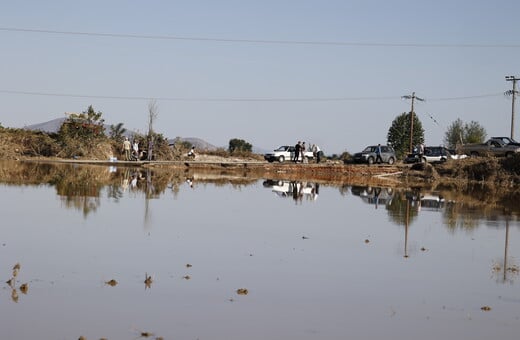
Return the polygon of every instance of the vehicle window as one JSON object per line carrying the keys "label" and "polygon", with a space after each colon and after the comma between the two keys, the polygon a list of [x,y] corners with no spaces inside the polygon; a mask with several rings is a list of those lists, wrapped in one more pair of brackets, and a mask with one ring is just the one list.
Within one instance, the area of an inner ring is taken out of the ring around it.
{"label": "vehicle window", "polygon": [[381,152],[388,153],[389,151],[388,147],[384,146],[381,147]]}
{"label": "vehicle window", "polygon": [[371,146],[366,148],[362,151],[365,152],[375,152],[375,147],[373,146]]}

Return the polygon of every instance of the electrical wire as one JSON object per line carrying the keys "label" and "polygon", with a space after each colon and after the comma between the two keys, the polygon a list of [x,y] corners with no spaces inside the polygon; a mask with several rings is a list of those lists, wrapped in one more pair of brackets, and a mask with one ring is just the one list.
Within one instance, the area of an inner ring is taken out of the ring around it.
{"label": "electrical wire", "polygon": [[[0,89],[0,93],[18,95],[46,96],[53,97],[63,97],[82,98],[103,99],[126,100],[149,100],[154,99],[160,101],[174,101],[197,102],[332,102],[355,101],[372,101],[395,100],[401,100],[401,96],[382,96],[338,97],[324,97],[292,98],[273,98],[239,98],[235,97],[223,98],[199,97],[165,97],[143,96],[126,96],[104,95],[90,95],[82,94],[62,93],[31,91],[21,91]],[[495,93],[491,94],[486,94],[470,96],[436,98],[428,99],[428,101],[450,101],[474,99],[503,96],[503,93]]]}
{"label": "electrical wire", "polygon": [[83,32],[79,31],[67,31],[23,28],[7,27],[0,27],[0,31],[9,32],[35,33],[44,34],[50,34],[97,37],[114,38],[140,39],[163,40],[194,41],[219,42],[230,43],[265,44],[292,45],[336,46],[369,47],[402,47],[425,48],[520,48],[520,44],[506,44],[462,43],[425,43],[365,42],[330,41],[282,40],[256,39],[221,38],[199,37],[176,36],[170,35],[152,35],[132,34],[110,33]]}

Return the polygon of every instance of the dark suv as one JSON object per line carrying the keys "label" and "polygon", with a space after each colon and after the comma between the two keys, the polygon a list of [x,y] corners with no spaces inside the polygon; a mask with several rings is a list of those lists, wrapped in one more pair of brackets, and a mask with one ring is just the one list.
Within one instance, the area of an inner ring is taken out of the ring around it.
{"label": "dark suv", "polygon": [[[353,158],[354,162],[359,163],[366,163],[371,164],[375,163],[376,159],[376,152],[377,146],[368,146],[361,152],[354,154]],[[392,147],[388,146],[380,146],[381,150],[381,157],[383,162],[391,165],[395,163],[396,159],[395,151]]]}

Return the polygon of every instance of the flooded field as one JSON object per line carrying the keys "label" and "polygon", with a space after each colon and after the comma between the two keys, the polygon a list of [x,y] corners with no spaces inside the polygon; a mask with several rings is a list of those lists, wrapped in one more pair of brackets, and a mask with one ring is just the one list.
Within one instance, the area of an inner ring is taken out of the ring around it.
{"label": "flooded field", "polygon": [[229,173],[199,173],[112,167],[35,165],[16,163],[0,163],[0,320],[1,338],[10,339],[145,339],[517,339],[520,328],[520,206],[517,200],[488,197],[485,188],[469,192],[413,190],[386,185],[369,186],[352,183],[333,183],[255,178]]}

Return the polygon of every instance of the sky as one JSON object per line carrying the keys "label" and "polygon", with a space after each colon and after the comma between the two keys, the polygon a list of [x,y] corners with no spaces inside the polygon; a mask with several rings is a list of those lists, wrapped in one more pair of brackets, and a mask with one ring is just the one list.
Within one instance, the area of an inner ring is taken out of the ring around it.
{"label": "sky", "polygon": [[[400,97],[414,93],[425,102],[416,102],[415,109],[425,131],[426,145],[442,145],[447,127],[458,118],[465,122],[476,121],[486,129],[488,136],[509,136],[511,127],[511,98],[503,94],[513,86],[503,78],[507,75],[520,76],[520,2],[516,0],[392,0],[218,0],[161,1],[157,0],[91,1],[19,0],[0,3],[0,123],[5,127],[21,127],[63,117],[65,112],[82,112],[92,105],[110,125],[122,122],[128,130],[148,131],[148,105],[154,98],[158,110],[154,130],[168,137],[197,137],[217,146],[227,147],[231,138],[242,138],[258,148],[270,150],[280,145],[294,144],[299,140],[317,144],[328,154],[359,151],[369,144],[386,144],[388,129],[399,114],[410,111],[411,102]],[[519,116],[515,123],[515,138],[520,139]]]}

